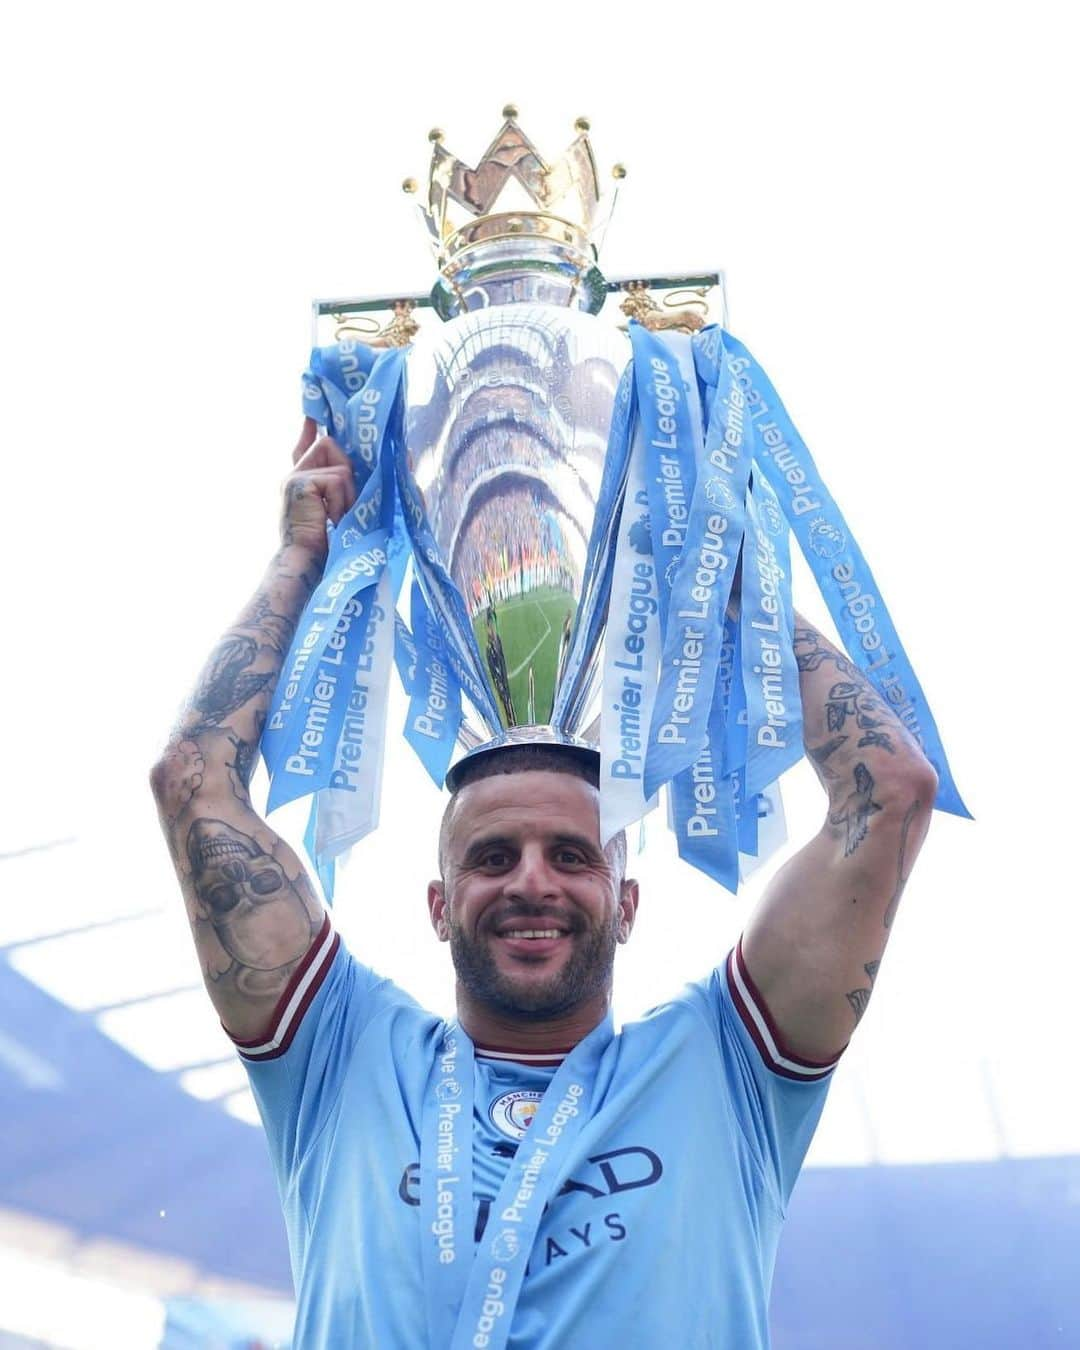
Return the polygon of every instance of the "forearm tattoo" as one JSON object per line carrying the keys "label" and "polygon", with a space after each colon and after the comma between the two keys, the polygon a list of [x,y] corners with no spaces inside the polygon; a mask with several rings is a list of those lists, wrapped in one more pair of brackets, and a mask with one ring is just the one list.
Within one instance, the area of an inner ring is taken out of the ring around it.
{"label": "forearm tattoo", "polygon": [[828,822],[842,830],[845,857],[854,853],[868,833],[871,818],[883,808],[874,795],[873,752],[894,756],[906,736],[901,724],[853,662],[829,645],[817,630],[801,623],[795,627],[793,647],[803,684],[807,754],[833,799]]}
{"label": "forearm tattoo", "polygon": [[807,746],[807,752],[810,757],[819,767],[823,766],[830,756],[850,739],[846,736],[834,736],[822,746]]}
{"label": "forearm tattoo", "polygon": [[[264,592],[259,592],[236,626],[256,630],[262,640],[284,659],[296,628],[295,621],[275,611],[269,599]],[[308,593],[318,584],[319,577],[310,572],[298,578]]]}
{"label": "forearm tattoo", "polygon": [[857,743],[857,748],[875,745],[893,754],[894,748],[888,735],[878,729],[885,723],[878,713],[885,711],[885,705],[868,686],[862,686],[850,680],[834,684],[831,688],[826,703],[826,720],[829,731],[839,732],[849,719],[853,719],[856,726],[863,734]]}
{"label": "forearm tattoo", "polygon": [[[206,754],[212,747],[224,754],[231,748],[226,764],[242,787],[247,787],[271,694],[297,623],[287,610],[298,611],[320,579],[313,565],[301,573],[290,569],[283,554],[277,556],[265,583],[208,659],[180,724],[179,736],[197,741]],[[217,730],[223,733],[224,741],[207,734]]]}
{"label": "forearm tattoo", "polygon": [[230,783],[234,794],[240,801],[247,801],[251,778],[253,772],[259,745],[266,720],[266,714],[260,710],[255,712],[255,730],[252,739],[246,740],[235,734],[229,733],[228,737],[233,753],[232,759],[226,761],[226,766],[230,773]]}
{"label": "forearm tattoo", "polygon": [[880,965],[880,960],[874,960],[864,965],[863,969],[869,980],[869,985],[847,992],[846,998],[855,1016],[855,1022],[857,1026],[867,1007]]}
{"label": "forearm tattoo", "polygon": [[[850,720],[861,735],[855,746],[860,749],[874,745],[891,753],[895,750],[892,739],[881,727],[890,726],[893,720],[886,706],[859,670],[845,657],[824,644],[818,631],[805,627],[796,627],[794,634],[794,652],[800,673],[814,673],[826,662],[831,662],[845,679],[831,685],[825,704],[827,730],[838,734]],[[840,742],[831,742],[833,749]]]}
{"label": "forearm tattoo", "polygon": [[850,677],[858,675],[856,667],[841,654],[830,647],[823,645],[820,633],[810,627],[796,626],[793,635],[793,648],[799,672],[814,672],[826,661],[833,663],[840,672]]}
{"label": "forearm tattoo", "polygon": [[[855,854],[869,834],[874,818],[888,807],[889,818],[863,877],[876,912],[890,880],[889,842],[897,825],[896,816],[905,799],[899,795],[908,781],[908,752],[916,749],[911,736],[884,698],[880,697],[860,670],[811,626],[799,623],[794,630],[794,647],[803,702],[806,752],[829,794],[828,825],[836,830],[845,859]],[[912,840],[912,829],[925,803],[914,799],[900,822],[895,878],[883,918],[884,930],[890,929],[906,880],[917,839]],[[881,962],[877,958],[862,965],[868,983],[843,994],[858,1024],[865,1013]],[[865,913],[858,894],[851,901]],[[858,921],[864,928],[869,914]]]}
{"label": "forearm tattoo", "polygon": [[232,634],[223,639],[211,656],[192,697],[192,707],[199,715],[198,730],[220,725],[263,690],[275,676],[271,671],[253,672],[250,668],[258,656],[259,646],[255,639],[246,635]]}
{"label": "forearm tattoo", "polygon": [[279,555],[263,588],[210,656],[176,732],[155,771],[154,786],[168,843],[183,888],[203,972],[225,1021],[243,1005],[247,1021],[253,1001],[268,1014],[309,947],[323,917],[323,910],[296,858],[261,823],[251,808],[248,791],[272,691],[296,624],[282,611],[300,608],[319,578],[289,571]]}

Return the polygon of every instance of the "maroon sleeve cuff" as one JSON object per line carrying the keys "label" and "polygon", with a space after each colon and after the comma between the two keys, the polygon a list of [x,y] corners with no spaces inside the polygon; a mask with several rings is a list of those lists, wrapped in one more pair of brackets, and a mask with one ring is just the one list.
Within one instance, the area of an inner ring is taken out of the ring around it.
{"label": "maroon sleeve cuff", "polygon": [[315,997],[332,963],[340,941],[339,935],[333,931],[329,916],[326,916],[317,936],[284,990],[269,1021],[267,1033],[253,1040],[240,1040],[227,1031],[243,1058],[250,1061],[262,1061],[278,1057],[287,1051],[306,1011]]}
{"label": "maroon sleeve cuff", "polygon": [[815,1062],[796,1055],[786,1048],[779,1032],[760,994],[749,975],[744,962],[740,937],[739,942],[729,955],[727,965],[728,983],[734,1006],[767,1067],[778,1075],[799,1081],[815,1081],[826,1077],[838,1063],[839,1056],[828,1062]]}

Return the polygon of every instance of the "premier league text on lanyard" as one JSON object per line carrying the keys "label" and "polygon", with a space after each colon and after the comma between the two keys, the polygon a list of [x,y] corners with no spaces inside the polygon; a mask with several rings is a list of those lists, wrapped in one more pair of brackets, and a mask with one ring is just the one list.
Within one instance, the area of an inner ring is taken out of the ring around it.
{"label": "premier league text on lanyard", "polygon": [[614,1032],[610,1016],[579,1043],[556,1072],[510,1165],[491,1210],[492,1219],[474,1252],[473,1165],[474,1058],[472,1042],[456,1022],[446,1028],[437,1051],[424,1102],[421,1145],[420,1210],[423,1267],[429,1347],[434,1350],[499,1350],[506,1345],[536,1233],[546,1205],[561,1181],[574,1139],[590,1115],[597,1068]]}

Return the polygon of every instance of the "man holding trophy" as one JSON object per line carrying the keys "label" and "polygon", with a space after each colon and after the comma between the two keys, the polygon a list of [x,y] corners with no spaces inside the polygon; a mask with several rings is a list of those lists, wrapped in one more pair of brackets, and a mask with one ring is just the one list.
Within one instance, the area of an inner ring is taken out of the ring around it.
{"label": "man holding trophy", "polygon": [[[342,1347],[765,1347],[772,1266],[783,1216],[838,1058],[867,1004],[900,897],[935,804],[962,812],[924,699],[859,552],[766,378],[735,338],[692,322],[662,340],[636,285],[630,336],[599,324],[604,291],[585,223],[553,209],[569,196],[591,209],[599,195],[586,126],[557,166],[542,161],[510,110],[478,170],[434,147],[428,214],[443,270],[431,302],[446,323],[427,334],[400,303],[390,328],[364,350],[349,337],[315,353],[305,384],[307,419],[285,490],[281,545],[254,597],[212,655],[153,781],[210,995],[250,1073],[282,1195],[298,1297],[296,1345]],[[427,898],[434,934],[451,947],[458,1017],[444,1023],[346,951],[296,854],[254,811],[247,787],[259,744],[272,774],[271,805],[316,791],[309,845],[319,873],[375,819],[384,686],[393,657],[411,696],[407,736],[449,795]],[[622,831],[668,785],[682,855],[734,889],[740,861],[775,844],[776,779],[805,746],[829,798],[822,830],[773,878],[735,947],[704,980],[616,1034],[610,1014],[614,949],[630,938],[639,901]],[[790,609],[788,524],[808,553],[849,647],[847,656]],[[409,624],[394,608],[411,566]],[[508,183],[529,199],[491,210]],[[448,223],[450,203],[469,208],[466,226]]]}

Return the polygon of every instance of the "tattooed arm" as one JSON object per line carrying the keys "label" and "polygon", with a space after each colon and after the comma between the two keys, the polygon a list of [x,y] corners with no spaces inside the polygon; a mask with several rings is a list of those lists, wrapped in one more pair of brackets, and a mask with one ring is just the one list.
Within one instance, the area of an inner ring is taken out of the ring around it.
{"label": "tattooed arm", "polygon": [[778,872],[752,916],[742,939],[745,964],[791,1053],[816,1061],[829,1061],[843,1049],[868,1002],[903,887],[927,831],[937,784],[936,774],[899,719],[851,662],[806,621],[796,616],[795,651],[799,669],[806,751],[829,797],[826,820],[819,834]]}
{"label": "tattooed arm", "polygon": [[323,909],[295,853],[254,813],[248,791],[255,755],[276,681],[302,609],[320,578],[327,550],[326,521],[338,521],[353,501],[352,474],[343,452],[328,438],[315,441],[315,423],[308,421],[294,455],[295,469],[285,486],[281,544],[254,597],[208,658],[195,689],[150,780],[192,926],[198,957],[211,999],[228,1030],[242,1040],[264,1033],[276,1002],[323,922]]}

